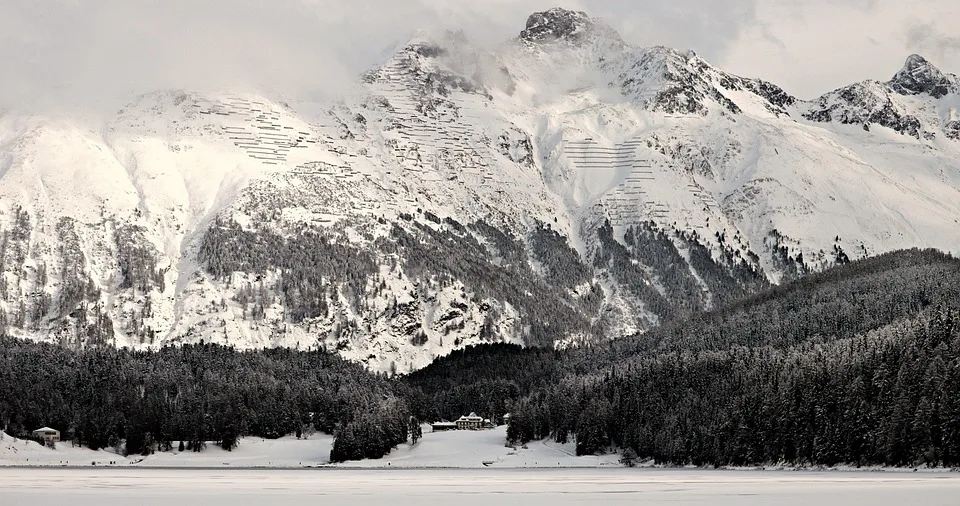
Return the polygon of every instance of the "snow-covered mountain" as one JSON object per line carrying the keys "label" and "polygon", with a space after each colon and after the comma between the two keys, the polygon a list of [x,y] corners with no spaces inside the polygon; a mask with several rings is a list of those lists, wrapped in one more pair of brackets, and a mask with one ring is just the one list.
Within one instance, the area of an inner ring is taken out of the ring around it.
{"label": "snow-covered mountain", "polygon": [[362,75],[353,94],[328,104],[286,103],[260,95],[166,91],[143,95],[96,129],[68,119],[8,113],[0,117],[0,206],[4,239],[0,245],[0,322],[10,334],[71,345],[105,343],[143,347],[203,340],[245,347],[324,346],[381,370],[418,368],[457,347],[490,340],[562,347],[632,333],[838,262],[916,245],[960,253],[960,80],[915,55],[887,82],[863,81],[806,103],[771,83],[724,73],[692,52],[629,46],[611,27],[582,13],[556,9],[532,15],[520,35],[493,50],[477,49],[461,33],[419,34],[381,65]]}

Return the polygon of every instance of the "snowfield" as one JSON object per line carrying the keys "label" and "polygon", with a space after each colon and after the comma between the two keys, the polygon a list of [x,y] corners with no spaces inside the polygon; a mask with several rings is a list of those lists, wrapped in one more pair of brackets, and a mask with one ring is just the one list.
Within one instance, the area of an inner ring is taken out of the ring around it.
{"label": "snowfield", "polygon": [[68,442],[58,443],[55,451],[31,441],[19,440],[6,435],[0,441],[0,466],[65,466],[152,467],[297,468],[323,466],[355,468],[471,468],[488,467],[511,468],[538,468],[619,466],[617,455],[576,457],[573,444],[561,445],[549,441],[529,443],[526,447],[505,447],[506,426],[494,430],[482,431],[454,431],[433,433],[425,426],[423,438],[415,445],[403,444],[381,459],[331,465],[328,461],[333,439],[330,435],[318,434],[299,440],[291,436],[275,440],[248,437],[243,439],[235,450],[228,452],[212,444],[201,452],[159,452],[146,457],[136,456],[124,457],[110,451],[75,448]]}
{"label": "snowfield", "polygon": [[[402,444],[382,458],[333,464],[329,460],[334,436],[318,433],[298,439],[292,436],[272,440],[256,437],[241,438],[238,447],[229,452],[211,443],[201,452],[177,451],[163,452],[158,452],[148,456],[133,455],[125,457],[110,450],[94,450],[72,446],[70,442],[60,442],[52,450],[33,441],[17,439],[0,432],[0,467],[29,467],[184,468],[261,469],[293,470],[307,468],[374,470],[404,469],[408,470],[429,469],[611,469],[622,468],[619,454],[595,456],[576,456],[574,442],[559,444],[550,439],[514,447],[506,446],[506,425],[492,430],[431,432],[429,425],[423,425],[423,438],[416,445]],[[906,468],[859,468],[840,466],[830,472],[857,472],[863,474],[881,472],[905,475],[918,471]],[[807,472],[805,468],[776,465],[763,468],[768,472],[792,471]],[[920,469],[922,473],[952,474],[946,469]],[[638,461],[638,468],[654,468],[653,462]],[[738,472],[757,470],[749,467]]]}
{"label": "snowfield", "polygon": [[828,472],[622,468],[615,455],[576,457],[572,446],[543,441],[516,448],[505,447],[505,427],[487,431],[426,432],[418,445],[402,445],[383,459],[332,465],[327,461],[333,438],[319,434],[300,440],[289,436],[275,441],[245,437],[232,453],[212,446],[199,453],[176,451],[126,458],[107,451],[92,451],[60,443],[55,450],[4,435],[0,443],[0,496],[2,504],[45,505],[107,506],[125,504],[166,505],[173,501],[219,505],[290,505],[319,500],[332,504],[379,505],[436,504],[455,501],[459,505],[517,504],[520,500],[532,505],[612,504],[749,505],[897,505],[901,504],[954,505],[960,491],[960,474],[944,472]]}
{"label": "snowfield", "polygon": [[462,506],[509,504],[564,506],[578,504],[649,504],[736,506],[764,505],[799,506],[898,505],[953,506],[960,495],[960,476],[949,474],[825,473],[623,469],[598,470],[580,469],[550,470],[404,470],[386,471],[352,470],[282,470],[60,469],[0,469],[0,496],[5,504],[24,506],[71,504],[75,506],[166,505],[179,501],[210,506],[239,505],[348,504],[352,506],[447,504]]}
{"label": "snowfield", "polygon": [[251,437],[243,438],[235,450],[228,452],[212,444],[199,453],[188,451],[159,452],[146,457],[134,455],[127,457],[106,450],[94,451],[87,448],[73,447],[70,442],[57,443],[56,450],[44,447],[33,441],[21,440],[0,433],[0,466],[28,466],[35,467],[66,466],[71,467],[88,466],[127,467],[131,466],[152,467],[256,467],[293,468],[321,465],[328,463],[333,436],[318,434],[299,440],[291,436],[273,440]]}
{"label": "snowfield", "polygon": [[431,433],[427,427],[422,440],[413,446],[405,443],[383,458],[342,464],[347,467],[378,468],[465,468],[490,467],[513,468],[542,468],[620,466],[617,455],[595,456],[576,456],[574,444],[559,445],[548,440],[528,443],[526,447],[506,448],[506,425],[493,430],[479,431],[452,431]]}

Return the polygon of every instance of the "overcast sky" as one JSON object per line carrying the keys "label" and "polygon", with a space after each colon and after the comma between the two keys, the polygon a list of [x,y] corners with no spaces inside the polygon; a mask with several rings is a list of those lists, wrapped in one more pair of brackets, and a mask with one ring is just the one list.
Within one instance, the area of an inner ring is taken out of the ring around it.
{"label": "overcast sky", "polygon": [[719,67],[741,75],[764,78],[805,99],[865,78],[888,79],[910,53],[920,53],[945,70],[960,74],[960,3],[956,0],[335,0],[0,0],[0,106],[36,107],[101,105],[128,94],[160,88],[257,88],[298,98],[323,98],[347,87],[355,75],[377,61],[388,47],[418,29],[461,28],[482,44],[491,44],[519,33],[529,13],[555,6],[578,8],[609,21],[631,43],[693,49]]}

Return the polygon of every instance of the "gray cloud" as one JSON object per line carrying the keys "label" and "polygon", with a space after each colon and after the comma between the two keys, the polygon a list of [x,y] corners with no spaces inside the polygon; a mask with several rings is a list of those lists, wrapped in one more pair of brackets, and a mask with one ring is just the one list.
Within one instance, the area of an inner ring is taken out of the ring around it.
{"label": "gray cloud", "polygon": [[336,32],[324,28],[334,26],[335,20],[321,18],[314,8],[297,1],[262,2],[251,0],[167,0],[160,2],[133,0],[62,1],[6,0],[0,19],[0,48],[3,61],[13,61],[0,70],[0,81],[8,84],[3,91],[6,101],[41,106],[50,101],[65,105],[99,105],[125,95],[149,89],[171,87],[201,88],[240,87],[265,88],[287,93],[308,94],[319,88],[334,88],[342,83],[349,67],[350,48],[339,47]]}
{"label": "gray cloud", "polygon": [[[941,53],[926,55],[945,71],[960,72],[960,51],[949,51],[949,44],[937,44],[934,38],[923,40],[922,33],[953,33],[952,20],[960,19],[960,5],[954,0],[916,0],[909,2],[894,0],[766,0],[757,4],[758,23],[775,35],[779,43],[772,42],[754,27],[747,26],[740,37],[716,63],[740,74],[760,76],[783,86],[790,92],[806,98],[864,79],[888,80],[900,67],[909,53]],[[910,36],[911,29],[919,33]]]}
{"label": "gray cloud", "polygon": [[634,43],[695,47],[709,57],[717,57],[736,36],[742,22],[750,20],[751,0],[735,0],[730,7],[703,0],[677,0],[669,4],[655,0],[628,1],[542,0],[164,0],[4,0],[0,5],[0,83],[0,104],[28,107],[112,107],[131,94],[157,88],[210,89],[248,87],[289,95],[312,97],[332,95],[346,88],[355,76],[382,57],[383,50],[418,29],[463,28],[471,38],[490,45],[519,33],[529,13],[555,6],[583,9],[608,20]]}
{"label": "gray cloud", "polygon": [[[357,74],[383,58],[384,50],[418,29],[463,28],[472,40],[492,45],[519,33],[529,13],[555,6],[582,9],[607,20],[631,43],[694,49],[709,60],[736,72],[767,78],[801,94],[868,77],[893,73],[892,53],[898,61],[910,50],[929,51],[947,67],[960,64],[950,53],[957,41],[942,24],[951,12],[953,0],[918,0],[906,6],[892,0],[671,0],[391,0],[1,0],[0,15],[0,106],[30,108],[111,109],[133,94],[160,88],[218,89],[250,88],[303,99],[325,98],[347,90]],[[844,48],[870,43],[870,54],[849,57]],[[871,43],[886,29],[904,35]],[[906,28],[903,22],[907,14],[916,20]]]}
{"label": "gray cloud", "polygon": [[960,52],[960,36],[949,35],[941,31],[932,23],[913,22],[908,23],[905,36],[906,46],[913,51],[928,56],[937,61],[945,61],[956,57]]}

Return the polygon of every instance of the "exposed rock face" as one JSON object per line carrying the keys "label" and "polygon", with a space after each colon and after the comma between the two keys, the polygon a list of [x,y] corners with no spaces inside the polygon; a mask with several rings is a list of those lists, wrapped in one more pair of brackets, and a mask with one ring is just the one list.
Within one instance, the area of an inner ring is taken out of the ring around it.
{"label": "exposed rock face", "polygon": [[531,43],[538,43],[562,41],[578,43],[600,35],[620,40],[620,36],[611,28],[602,22],[589,17],[584,11],[573,11],[561,8],[555,8],[550,10],[532,14],[527,20],[526,27],[521,33],[520,38]]}
{"label": "exposed rock face", "polygon": [[874,124],[887,127],[902,134],[920,138],[921,124],[918,118],[905,112],[901,106],[891,98],[892,93],[888,86],[883,83],[868,81],[848,86],[820,98],[812,109],[803,114],[805,118],[820,122],[836,121],[840,123],[862,125],[866,131]]}
{"label": "exposed rock face", "polygon": [[935,98],[940,98],[957,89],[958,82],[956,77],[942,72],[920,55],[914,54],[908,57],[902,69],[889,82],[890,87],[895,91],[902,94],[915,94],[926,93]]}
{"label": "exposed rock face", "polygon": [[[935,100],[930,104],[960,93],[960,80],[955,75],[942,72],[920,55],[910,55],[901,70],[888,82],[865,81],[848,86],[824,95],[814,102],[803,112],[803,116],[810,120],[821,122],[835,121],[840,123],[861,125],[867,131],[874,125],[884,126],[904,135],[916,138],[935,139],[941,132],[946,138],[957,140],[955,112],[942,116],[936,108],[918,109],[909,103],[909,96],[928,96]],[[944,103],[950,111],[950,103]]]}
{"label": "exposed rock face", "polygon": [[764,107],[776,114],[787,114],[786,108],[794,104],[797,100],[775,85],[758,79],[747,79],[724,72],[712,66],[693,51],[681,51],[664,47],[655,47],[629,53],[623,62],[615,62],[606,66],[619,65],[617,70],[618,83],[625,95],[645,104],[651,110],[670,114],[705,115],[717,105],[730,114],[738,114],[742,112],[740,107],[724,93],[745,91],[755,95],[764,102]]}
{"label": "exposed rock face", "polygon": [[956,120],[952,120],[947,123],[944,127],[945,132],[947,137],[954,140],[960,140],[960,121]]}

